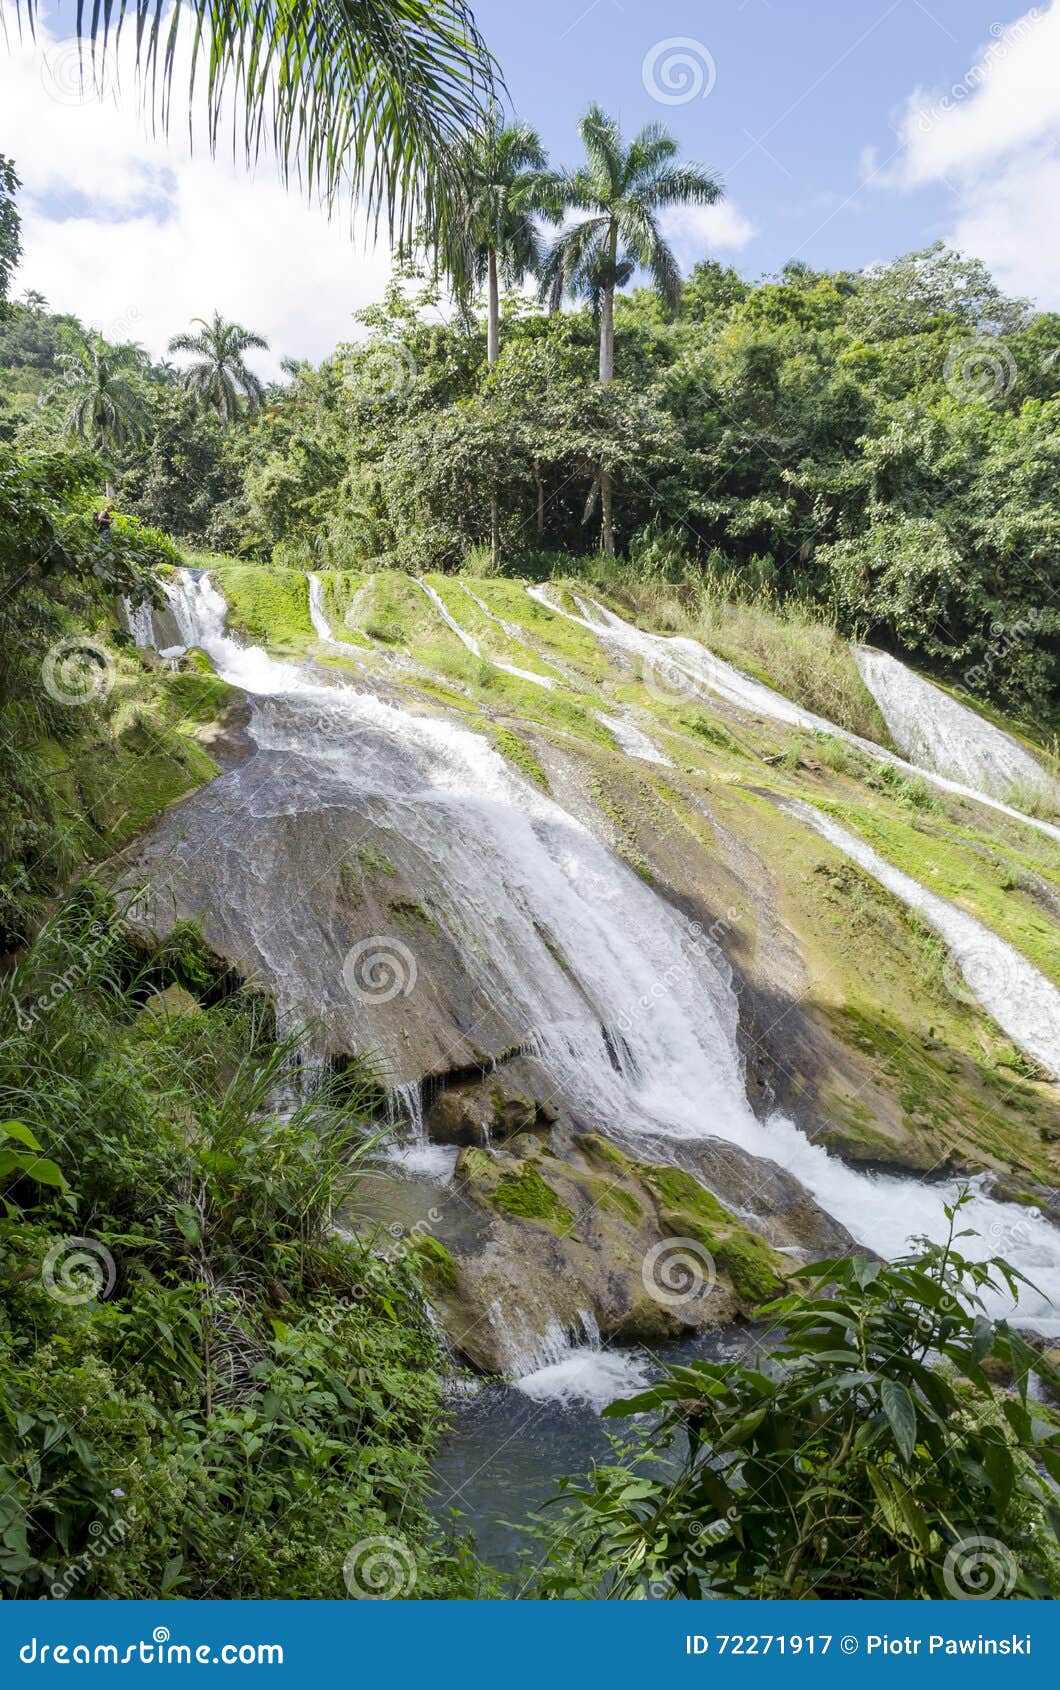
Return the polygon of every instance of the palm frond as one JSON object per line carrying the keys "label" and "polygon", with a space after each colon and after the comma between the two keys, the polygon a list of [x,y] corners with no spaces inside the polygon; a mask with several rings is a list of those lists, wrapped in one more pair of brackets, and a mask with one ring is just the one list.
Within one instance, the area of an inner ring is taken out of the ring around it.
{"label": "palm frond", "polygon": [[[170,9],[163,0],[77,0],[76,33],[94,68],[114,53],[125,31],[134,36],[138,74],[145,101],[162,128],[169,129],[177,106],[177,84],[188,62],[190,86],[203,88],[209,146],[215,151],[231,110],[234,143],[252,163],[269,144],[286,181],[293,177],[331,206],[346,192],[364,199],[376,228],[382,223],[392,240],[401,241],[457,187],[463,138],[478,125],[496,82],[496,66],[477,29],[466,0],[188,0]],[[41,8],[40,0],[14,0],[32,27]]]}

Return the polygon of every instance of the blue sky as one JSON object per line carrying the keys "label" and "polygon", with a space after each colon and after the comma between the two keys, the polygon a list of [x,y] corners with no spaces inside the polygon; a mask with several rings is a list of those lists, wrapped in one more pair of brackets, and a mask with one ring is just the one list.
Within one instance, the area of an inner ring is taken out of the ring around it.
{"label": "blue sky", "polygon": [[[668,218],[667,231],[685,268],[708,254],[734,263],[749,277],[772,272],[793,256],[819,266],[859,268],[942,238],[985,260],[1006,288],[1060,310],[1060,42],[1060,0],[1030,7],[983,0],[665,0],[472,0],[479,24],[500,62],[516,112],[535,122],[555,161],[576,162],[576,120],[594,97],[631,132],[648,121],[668,125],[685,156],[717,169],[728,191],[723,207]],[[270,160],[250,176],[240,163],[190,148],[182,122],[168,138],[149,133],[135,97],[131,37],[99,90],[80,84],[69,9],[47,11],[36,38],[20,37],[11,0],[0,0],[9,35],[0,30],[0,149],[14,157],[23,180],[24,259],[16,286],[39,288],[56,309],[72,310],[113,338],[138,340],[157,356],[173,333],[216,308],[266,334],[273,345],[263,364],[271,375],[283,354],[317,359],[357,331],[353,312],[381,294],[390,269],[389,253],[351,240],[346,216],[332,220],[282,188]]]}
{"label": "blue sky", "polygon": [[[989,26],[1019,18],[1027,8],[1007,8],[990,0],[734,0],[536,0],[532,6],[504,0],[477,0],[476,17],[504,70],[515,110],[537,125],[550,152],[559,160],[578,156],[574,126],[588,99],[595,97],[631,131],[646,122],[663,120],[689,157],[721,171],[729,199],[755,227],[757,234],[731,256],[749,274],[775,270],[794,254],[819,267],[860,267],[947,235],[955,220],[954,192],[942,182],[890,193],[861,185],[865,149],[877,149],[876,165],[901,147],[895,126],[915,87],[947,87],[963,78],[992,38]],[[717,70],[710,95],[662,106],[644,89],[643,59],[658,42],[681,37],[703,44]]]}

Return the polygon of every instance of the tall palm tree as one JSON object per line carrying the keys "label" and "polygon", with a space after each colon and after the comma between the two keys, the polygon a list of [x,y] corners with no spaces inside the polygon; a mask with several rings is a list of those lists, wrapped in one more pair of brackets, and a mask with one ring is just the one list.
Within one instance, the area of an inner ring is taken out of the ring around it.
{"label": "tall palm tree", "polygon": [[[678,145],[660,124],[647,125],[627,145],[617,124],[593,103],[577,127],[586,152],[586,162],[575,171],[565,173],[558,188],[562,205],[586,214],[560,234],[542,265],[542,291],[557,307],[564,291],[589,298],[600,328],[599,380],[609,384],[614,378],[614,295],[641,266],[664,301],[675,308],[680,303],[681,279],[677,261],[660,230],[657,213],[669,207],[688,204],[711,205],[723,197],[721,181],[699,166],[675,163]],[[604,552],[614,554],[612,481],[609,472],[600,472]]]}
{"label": "tall palm tree", "polygon": [[215,309],[212,319],[194,318],[192,323],[201,325],[199,332],[178,334],[170,340],[168,350],[172,353],[191,353],[196,359],[184,372],[183,379],[187,388],[197,396],[207,409],[215,411],[226,426],[238,417],[241,396],[250,410],[256,407],[264,395],[264,385],[245,363],[244,354],[251,349],[268,349],[268,340],[236,323],[227,321]]}
{"label": "tall palm tree", "polygon": [[[470,317],[469,289],[485,284],[487,296],[487,364],[492,367],[500,352],[500,282],[514,288],[539,269],[542,255],[535,215],[558,221],[560,176],[546,169],[547,159],[537,131],[527,122],[506,123],[497,105],[491,102],[484,121],[468,141],[465,151],[464,202],[443,214],[443,224],[434,241],[456,281],[458,294]],[[494,569],[498,568],[500,549],[499,500],[494,489],[490,509],[491,554]]]}
{"label": "tall palm tree", "polygon": [[[493,89],[495,69],[466,0],[237,0],[186,0],[167,11],[158,0],[78,0],[74,33],[96,71],[118,51],[124,30],[135,41],[137,68],[145,94],[166,127],[174,114],[184,120],[173,90],[183,76],[204,87],[208,141],[215,148],[231,101],[234,142],[252,161],[266,145],[275,152],[286,178],[290,173],[331,204],[345,191],[363,201],[396,242],[410,236],[422,219],[431,217],[460,180],[460,153],[467,133],[478,125]],[[32,27],[42,7],[41,0],[14,0]]]}
{"label": "tall palm tree", "polygon": [[501,280],[509,288],[521,285],[527,276],[538,271],[542,255],[534,218],[539,215],[558,221],[560,175],[546,169],[546,156],[537,131],[527,122],[505,123],[497,106],[491,103],[484,122],[469,141],[466,151],[466,201],[459,235],[466,244],[467,269],[476,284],[487,287],[487,362],[492,365],[499,354],[499,296]]}
{"label": "tall palm tree", "polygon": [[78,436],[103,455],[109,458],[122,446],[141,437],[146,420],[147,408],[143,385],[145,354],[133,345],[111,346],[99,335],[80,340],[55,359],[62,374],[44,396],[45,400],[57,398],[67,406],[62,425],[65,433]]}
{"label": "tall palm tree", "polygon": [[28,311],[35,317],[42,315],[48,304],[47,298],[38,289],[26,289],[22,296],[22,302]]}

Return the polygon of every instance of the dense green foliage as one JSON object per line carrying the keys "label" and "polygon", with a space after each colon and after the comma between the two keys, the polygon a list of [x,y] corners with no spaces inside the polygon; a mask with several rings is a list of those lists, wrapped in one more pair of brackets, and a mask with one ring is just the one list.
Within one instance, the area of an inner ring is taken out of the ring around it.
{"label": "dense green foliage", "polygon": [[93,631],[114,623],[117,596],[139,603],[156,593],[155,571],[179,558],[168,538],[128,516],[119,516],[106,534],[93,521],[99,498],[101,465],[84,451],[50,448],[19,453],[0,443],[0,778],[6,794],[0,833],[0,943],[5,949],[24,932],[41,898],[55,891],[72,865],[67,834],[59,815],[53,780],[56,754],[92,730],[112,684],[115,658]]}
{"label": "dense green foliage", "polygon": [[[553,1596],[907,1599],[1011,1595],[1025,1598],[1060,1595],[1060,1518],[1054,1482],[1060,1479],[1060,1429],[1028,1392],[1031,1375],[1059,1385],[1058,1371],[1006,1322],[987,1318],[984,1298],[1006,1286],[1015,1296],[1019,1278],[1000,1260],[976,1264],[961,1256],[958,1236],[889,1265],[861,1258],[823,1262],[805,1271],[803,1288],[763,1310],[775,1325],[760,1363],[693,1363],[673,1369],[637,1398],[612,1405],[609,1415],[652,1414],[653,1426],[584,1486],[572,1482],[539,1591]],[[1010,1390],[995,1389],[998,1372],[1015,1382]],[[671,1470],[660,1472],[660,1452],[669,1452]]]}
{"label": "dense green foliage", "polygon": [[[615,381],[600,383],[593,308],[550,315],[515,295],[504,300],[499,352],[491,365],[480,320],[437,321],[437,284],[397,282],[380,305],[360,313],[363,336],[314,369],[302,364],[226,429],[177,389],[171,369],[145,366],[141,383],[150,418],[141,441],[120,451],[122,506],[202,548],[305,565],[459,568],[496,537],[497,568],[535,574],[582,569],[601,548],[600,476],[609,477],[620,570],[677,583],[725,577],[735,592],[802,601],[835,619],[843,632],[877,638],[1012,709],[1050,714],[1060,678],[1060,611],[1054,594],[1060,500],[1060,319],[1001,296],[981,266],[936,249],[864,276],[819,274],[797,267],[755,286],[710,261],[693,270],[676,316],[648,291],[615,300]],[[47,359],[69,354],[76,327],[25,305],[0,330],[0,360],[10,436],[35,442],[59,432],[65,413],[57,398],[39,405]]]}
{"label": "dense green foliage", "polygon": [[420,1596],[460,1590],[463,1564],[428,1539],[423,1497],[441,1383],[410,1257],[389,1262],[332,1231],[333,1214],[366,1152],[368,1086],[353,1075],[297,1107],[282,1107],[294,1047],[273,1042],[263,1001],[231,989],[190,933],[179,928],[161,951],[137,956],[114,921],[110,901],[88,884],[44,929],[0,990],[0,1119],[11,1118],[0,1168],[8,1210],[0,1228],[5,1290],[0,1320],[0,1578],[9,1595],[343,1597],[345,1556],[363,1539],[390,1534],[402,1542],[400,1573]]}
{"label": "dense green foliage", "polygon": [[21,249],[20,221],[15,202],[18,180],[13,164],[4,155],[0,155],[0,321],[3,317],[12,274],[17,265]]}

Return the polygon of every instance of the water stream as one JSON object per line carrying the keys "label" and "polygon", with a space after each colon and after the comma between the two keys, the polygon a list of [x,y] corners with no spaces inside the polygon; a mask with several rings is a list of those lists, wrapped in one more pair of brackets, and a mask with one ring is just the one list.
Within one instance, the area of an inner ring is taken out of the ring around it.
{"label": "water stream", "polygon": [[[547,587],[530,586],[527,593],[545,607],[594,633],[599,639],[638,661],[648,681],[670,697],[683,695],[719,698],[739,710],[795,727],[840,738],[870,756],[952,794],[973,800],[1060,841],[1060,827],[1020,810],[979,787],[958,782],[931,766],[921,767],[805,709],[716,656],[696,640],[683,636],[662,636],[639,629],[596,602],[573,595],[581,613],[576,615],[565,609]],[[934,688],[927,689],[933,694],[945,697]],[[1019,784],[1017,774],[1008,785]]]}
{"label": "water stream", "polygon": [[1045,768],[1018,741],[923,678],[893,656],[873,648],[854,645],[853,652],[861,676],[880,709],[895,746],[914,763],[926,769],[967,784],[998,799],[1013,800],[1014,793],[1057,800],[1056,784]]}
{"label": "water stream", "polygon": [[[582,1119],[658,1160],[670,1159],[674,1145],[719,1138],[785,1167],[862,1243],[893,1257],[913,1234],[942,1235],[956,1187],[852,1169],[812,1142],[785,1116],[757,1119],[748,1101],[737,1040],[738,1007],[722,954],[570,815],[516,773],[482,737],[464,726],[389,705],[365,689],[323,684],[317,675],[239,644],[226,633],[224,601],[206,576],[183,572],[166,590],[184,642],[205,649],[224,678],[254,696],[250,733],[261,752],[286,753],[292,772],[279,795],[258,788],[258,806],[339,806],[399,830],[434,869],[432,885],[442,889],[437,917],[458,945],[462,967],[547,1069],[557,1093]],[[270,964],[277,993],[295,1010],[327,1008],[330,979],[298,980],[314,966],[314,952],[291,921],[289,887],[265,885],[260,861],[229,879],[224,894]],[[966,1220],[980,1234],[969,1250],[995,1254],[1004,1235],[1007,1254],[1041,1289],[1024,1295],[1020,1318],[1041,1330],[1060,1330],[1060,1235],[1033,1211],[995,1202],[978,1183]]]}

